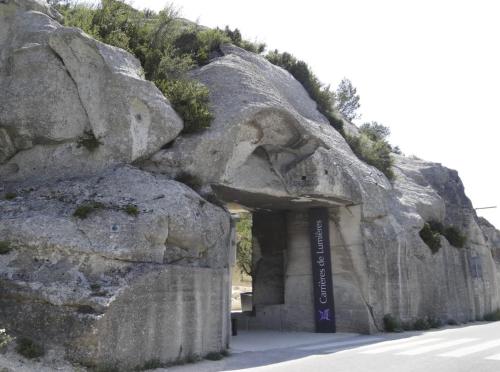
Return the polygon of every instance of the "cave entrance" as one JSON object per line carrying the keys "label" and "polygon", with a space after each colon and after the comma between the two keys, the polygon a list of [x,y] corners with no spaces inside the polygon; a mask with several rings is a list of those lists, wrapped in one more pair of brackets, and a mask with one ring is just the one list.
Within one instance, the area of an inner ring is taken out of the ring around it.
{"label": "cave entrance", "polygon": [[[232,319],[237,319],[239,330],[268,329],[266,330],[326,332],[318,328],[317,318],[314,314],[318,313],[317,302],[318,292],[315,283],[319,281],[314,272],[311,247],[316,243],[312,240],[311,221],[311,211],[318,208],[278,209],[250,209],[234,203],[228,203],[227,206],[233,217],[235,237],[235,256],[232,272]],[[333,288],[331,298],[331,313],[323,315],[334,319],[333,302]],[[328,237],[323,243],[325,251],[329,251]],[[335,332],[335,325],[328,327],[327,332]],[[332,272],[324,264],[325,271]],[[328,232],[327,225],[324,229]],[[322,286],[318,285],[320,291]]]}

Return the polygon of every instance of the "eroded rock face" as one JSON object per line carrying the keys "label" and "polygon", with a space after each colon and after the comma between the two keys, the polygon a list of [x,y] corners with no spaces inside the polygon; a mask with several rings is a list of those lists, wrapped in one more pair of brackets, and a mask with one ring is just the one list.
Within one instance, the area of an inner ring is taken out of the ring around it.
{"label": "eroded rock face", "polygon": [[141,66],[135,58],[123,50],[95,41],[77,29],[61,27],[55,18],[58,14],[42,2],[9,0],[0,4],[0,88],[2,92],[0,105],[0,179],[7,181],[18,181],[79,175],[94,173],[112,164],[127,163],[147,157],[177,136],[182,128],[182,122],[153,83],[143,80]]}
{"label": "eroded rock face", "polygon": [[[394,155],[396,179],[391,183],[377,170],[359,161],[341,136],[326,121],[300,84],[287,72],[271,64],[262,57],[232,46],[223,46],[224,56],[193,72],[192,76],[208,86],[216,119],[211,128],[201,133],[177,138],[171,147],[159,152],[142,165],[145,169],[166,174],[172,177],[189,175],[192,180],[196,180],[201,192],[215,194],[219,199],[242,204],[255,209],[304,211],[311,206],[331,207],[331,232],[335,299],[339,330],[369,332],[382,329],[382,317],[388,313],[407,321],[428,317],[461,321],[474,320],[499,307],[498,283],[490,249],[457,173],[438,164]],[[287,305],[286,290],[284,304],[261,307],[261,313],[274,314],[275,320],[263,319],[260,324],[269,327],[271,323],[287,324],[294,330],[313,330],[311,299],[302,301],[292,294]],[[425,222],[435,220],[457,227],[469,237],[465,249],[457,249],[442,238],[442,249],[434,255],[418,235]],[[292,292],[309,293],[310,289],[291,274],[294,270],[300,273],[302,280],[311,272],[303,263],[299,271],[293,255],[307,260],[295,246],[301,244],[292,242],[285,271],[285,288]],[[303,224],[307,215],[294,211],[287,218],[293,226]],[[307,241],[307,228],[293,238],[296,242]],[[356,129],[350,126],[349,133],[356,135]]]}
{"label": "eroded rock face", "polygon": [[[243,203],[258,205],[262,207],[279,204],[283,206],[345,203],[361,201],[362,187],[368,188],[370,192],[380,193],[391,186],[379,171],[359,161],[353,154],[339,133],[327,124],[327,120],[316,110],[316,106],[301,85],[287,72],[271,64],[262,57],[233,46],[222,46],[225,56],[194,72],[192,76],[209,87],[215,119],[210,129],[202,133],[178,138],[172,147],[155,154],[145,167],[150,170],[165,173],[174,177],[186,173],[198,179],[200,184],[211,185],[213,191],[222,199],[236,199]],[[356,180],[363,177],[367,179],[361,186]],[[386,206],[371,206],[376,209]]]}
{"label": "eroded rock face", "polygon": [[[170,360],[227,348],[227,323],[223,315],[229,298],[228,265],[229,216],[224,210],[207,202],[186,186],[161,176],[155,176],[128,166],[109,170],[92,178],[67,180],[26,190],[18,189],[16,199],[0,202],[0,236],[13,248],[8,254],[0,255],[0,289],[2,293],[0,311],[2,322],[16,334],[26,334],[43,343],[69,344],[68,357],[91,364],[112,362],[121,365],[138,365],[152,359]],[[199,327],[192,327],[191,322],[202,322]],[[86,216],[81,209],[90,205]]]}

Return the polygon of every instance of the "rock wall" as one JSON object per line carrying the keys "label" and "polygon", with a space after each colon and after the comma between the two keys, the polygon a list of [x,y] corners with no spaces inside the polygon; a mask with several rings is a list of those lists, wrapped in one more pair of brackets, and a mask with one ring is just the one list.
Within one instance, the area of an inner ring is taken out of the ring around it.
{"label": "rock wall", "polygon": [[[290,74],[259,56],[230,45],[221,46],[221,57],[192,72],[192,77],[208,85],[215,119],[209,130],[181,136],[182,122],[156,87],[143,79],[139,61],[124,51],[98,42],[76,29],[61,27],[58,14],[40,0],[9,0],[0,2],[0,240],[3,252],[0,256],[0,325],[16,336],[27,336],[45,345],[64,345],[68,358],[90,365],[138,366],[150,360],[172,361],[227,348],[229,339],[229,266],[234,247],[234,227],[222,203],[238,203],[259,213],[280,215],[280,222],[265,220],[257,231],[256,265],[263,275],[256,280],[257,302],[255,324],[269,328],[313,331],[311,271],[306,209],[321,206],[330,209],[330,235],[338,331],[372,332],[382,329],[382,318],[387,312],[407,321],[427,316],[462,321],[478,319],[500,306],[500,232],[476,215],[456,172],[437,164],[395,155],[395,180],[391,182],[379,171],[358,160],[341,135],[331,127],[301,85]],[[433,219],[458,228],[469,236],[465,248],[454,248],[442,237],[442,248],[434,255],[418,235],[425,222]],[[287,242],[277,249],[269,228],[275,222],[283,228],[278,237]],[[196,179],[196,192],[175,179]],[[265,286],[266,280],[275,283],[271,291]],[[348,132],[356,135],[357,129],[349,124]]]}
{"label": "rock wall", "polygon": [[[192,76],[208,86],[216,118],[210,130],[195,135],[178,137],[170,148],[160,151],[142,165],[145,169],[174,176],[184,171],[200,180],[202,194],[216,195],[220,200],[239,203],[256,210],[304,210],[318,205],[332,209],[332,257],[339,330],[371,332],[382,329],[382,317],[389,312],[407,322],[428,316],[446,321],[452,319],[459,321],[474,320],[499,307],[497,269],[493,262],[491,250],[478,224],[478,220],[457,173],[440,165],[394,154],[396,178],[391,183],[378,170],[359,161],[341,136],[326,121],[302,87],[288,72],[271,64],[262,57],[232,46],[222,46],[223,56],[193,72]],[[434,255],[418,235],[425,222],[435,220],[457,227],[469,237],[465,249],[456,249],[442,237],[442,249]],[[261,311],[275,318],[280,311],[267,307]],[[290,290],[305,291],[302,284],[296,283]],[[304,269],[310,264],[306,256],[302,262]],[[302,312],[302,317],[310,317],[309,309]],[[293,249],[289,248],[285,256],[291,257]],[[311,325],[304,325],[298,329],[309,330]],[[480,274],[476,273],[477,264],[481,267]],[[258,324],[270,324],[265,319]]]}
{"label": "rock wall", "polygon": [[187,186],[160,175],[153,175],[127,164],[146,158],[176,137],[184,124],[162,94],[152,83],[144,80],[141,66],[135,58],[123,50],[100,43],[76,29],[61,27],[58,14],[41,0],[8,0],[0,3],[0,180],[0,327],[15,336],[29,338],[47,348],[64,346],[67,358],[89,366],[133,368],[152,360],[175,361],[226,349],[229,341],[229,310],[230,288],[229,265],[230,218],[227,211],[206,201]]}

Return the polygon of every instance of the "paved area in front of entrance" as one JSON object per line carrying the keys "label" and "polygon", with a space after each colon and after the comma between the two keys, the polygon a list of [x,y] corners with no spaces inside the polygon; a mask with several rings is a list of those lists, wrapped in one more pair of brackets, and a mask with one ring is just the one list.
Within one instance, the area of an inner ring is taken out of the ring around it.
{"label": "paved area in front of entrance", "polygon": [[367,339],[353,333],[317,334],[319,333],[297,332],[287,332],[258,330],[252,331],[239,331],[237,336],[231,337],[231,353],[252,352],[294,347],[345,341],[355,338],[359,341]]}
{"label": "paved area in front of entrance", "polygon": [[173,372],[258,371],[288,372],[317,371],[357,372],[500,372],[500,322],[494,323],[474,323],[457,327],[448,327],[443,329],[423,332],[408,332],[397,334],[357,335],[353,334],[323,334],[263,331],[252,331],[242,332],[232,340],[232,352],[230,356],[219,361],[204,361],[199,363],[166,369]]}

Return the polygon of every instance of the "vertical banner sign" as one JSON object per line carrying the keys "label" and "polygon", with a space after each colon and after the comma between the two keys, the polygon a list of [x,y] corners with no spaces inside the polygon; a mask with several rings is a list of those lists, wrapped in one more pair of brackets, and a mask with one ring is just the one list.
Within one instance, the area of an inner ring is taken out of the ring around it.
{"label": "vertical banner sign", "polygon": [[329,221],[327,208],[314,208],[309,210],[309,224],[311,247],[311,253],[314,291],[315,318],[316,332],[321,333],[332,333],[336,331],[334,305],[330,249],[329,232]]}

